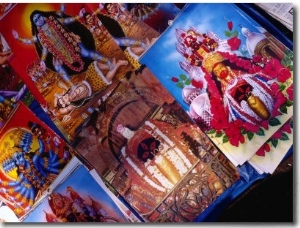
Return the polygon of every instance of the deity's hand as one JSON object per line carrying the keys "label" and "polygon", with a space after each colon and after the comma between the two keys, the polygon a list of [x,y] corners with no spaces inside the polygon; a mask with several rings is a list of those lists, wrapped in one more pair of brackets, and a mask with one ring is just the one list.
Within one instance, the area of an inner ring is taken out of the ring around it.
{"label": "deity's hand", "polygon": [[17,31],[13,30],[12,29],[12,33],[15,39],[19,39],[19,36]]}
{"label": "deity's hand", "polygon": [[100,10],[104,9],[104,4],[100,3],[99,4],[99,8]]}
{"label": "deity's hand", "polygon": [[46,65],[44,61],[40,61],[40,67],[42,71],[45,71],[46,69]]}
{"label": "deity's hand", "polygon": [[82,18],[84,14],[86,11],[84,7],[82,9],[81,7],[81,11],[80,9],[78,16],[80,17],[78,18]]}

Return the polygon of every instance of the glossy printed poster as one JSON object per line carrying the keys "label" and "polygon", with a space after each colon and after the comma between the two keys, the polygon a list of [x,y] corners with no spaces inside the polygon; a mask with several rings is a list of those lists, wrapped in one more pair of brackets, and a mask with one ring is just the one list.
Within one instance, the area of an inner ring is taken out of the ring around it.
{"label": "glossy printed poster", "polygon": [[[11,61],[11,65],[21,76],[23,80],[34,93],[35,98],[39,101],[46,112],[62,131],[67,139],[71,140],[74,135],[75,130],[89,114],[91,107],[87,103],[97,102],[98,98],[93,96],[109,86],[113,86],[114,81],[122,77],[130,66],[122,51],[109,35],[105,36],[106,52],[99,52],[95,43],[93,35],[89,30],[83,18],[83,4],[23,3],[15,5],[7,15],[3,17],[0,23],[0,28],[7,41],[15,55]],[[9,23],[10,20],[18,21],[18,23]]]}
{"label": "glossy printed poster", "polygon": [[[21,3],[15,5],[5,17],[0,21],[0,29],[15,54],[15,58],[11,62],[12,67],[21,75],[24,81],[30,88],[36,98],[50,117],[58,126],[68,140],[72,141],[75,137],[77,129],[116,85],[120,79],[124,77],[128,71],[137,70],[140,66],[136,58],[141,55],[159,33],[136,18],[128,16],[126,12],[120,9],[120,4],[88,4],[76,3],[72,4],[44,3]],[[115,11],[119,13],[115,21]],[[18,23],[9,23],[14,20]]]}
{"label": "glossy printed poster", "polygon": [[33,100],[33,97],[24,83],[16,71],[11,67],[10,62],[14,57],[14,53],[13,53],[4,36],[0,32],[0,129],[4,125],[19,100],[22,100],[28,107]]}
{"label": "glossy printed poster", "polygon": [[37,200],[39,200],[51,184],[68,163],[75,153],[72,148],[67,145],[60,137],[36,116],[21,102],[18,103],[9,119],[0,131],[0,190],[0,198],[6,205],[12,209],[18,218],[29,212]]}
{"label": "glossy printed poster", "polygon": [[93,114],[80,130],[75,142],[74,147],[97,171],[125,200],[146,222],[183,222],[192,221],[211,204],[227,189],[239,179],[239,174],[235,166],[218,150],[201,130],[191,119],[162,85],[156,79],[146,66],[136,76],[134,72],[121,80],[117,87]]}
{"label": "glossy printed poster", "polygon": [[[239,165],[248,160],[263,146],[263,153],[270,151],[270,146],[276,151],[278,143],[284,143],[288,140],[292,143],[292,137],[281,137],[274,143],[267,141],[293,114],[293,53],[268,32],[249,17],[243,13],[233,4],[188,4],[178,16],[171,26],[163,33],[157,41],[142,57],[140,61],[147,66],[212,140],[235,165]],[[216,12],[211,15],[206,12]]]}
{"label": "glossy printed poster", "polygon": [[101,222],[114,223],[119,222],[124,223],[129,221],[120,209],[116,203],[110,196],[109,190],[99,185],[99,184],[89,172],[85,166],[81,165],[71,173],[68,173],[61,183],[50,193],[40,203],[22,222]]}

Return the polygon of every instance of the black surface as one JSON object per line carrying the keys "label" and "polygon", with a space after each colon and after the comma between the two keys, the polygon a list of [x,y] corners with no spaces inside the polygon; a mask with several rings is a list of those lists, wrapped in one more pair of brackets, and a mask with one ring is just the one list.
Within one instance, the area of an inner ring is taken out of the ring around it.
{"label": "black surface", "polygon": [[270,223],[274,222],[291,223],[295,222],[294,212],[296,199],[295,199],[293,165],[293,155],[291,155],[279,166],[273,174],[256,183],[228,206],[228,208],[223,211],[216,221],[217,222],[259,222]]}

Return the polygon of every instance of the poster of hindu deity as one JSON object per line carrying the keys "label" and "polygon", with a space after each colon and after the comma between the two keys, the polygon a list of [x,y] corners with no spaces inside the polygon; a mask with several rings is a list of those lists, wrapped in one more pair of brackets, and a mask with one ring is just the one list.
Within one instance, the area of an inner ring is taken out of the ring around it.
{"label": "poster of hindu deity", "polygon": [[116,199],[112,200],[108,193],[109,189],[101,187],[99,184],[89,172],[85,166],[81,165],[66,177],[63,182],[58,185],[35,209],[22,221],[26,222],[96,222],[119,223],[117,222],[125,223],[130,222],[125,215],[120,209],[116,203]]}
{"label": "poster of hindu deity", "polygon": [[74,150],[44,123],[40,121],[28,107],[19,101],[12,114],[9,119],[1,129],[0,136],[0,198],[6,205],[12,209],[18,218],[19,218],[29,211],[35,203],[43,194],[74,155]]}
{"label": "poster of hindu deity", "polygon": [[[94,4],[90,3],[86,5],[88,5],[89,11],[97,12],[97,16],[101,23],[107,30],[114,40],[123,51],[127,58],[135,69],[138,70],[141,66],[139,62],[140,57],[156,40],[159,37],[160,33],[144,22],[141,18],[134,14],[130,11],[126,9],[124,5],[120,3],[106,3]],[[162,19],[160,21],[163,25]]]}
{"label": "poster of hindu deity", "polygon": [[[2,20],[0,24],[0,30],[5,36],[15,56],[11,61],[12,67],[18,72],[37,100],[63,133],[66,139],[71,141],[75,138],[77,130],[101,102],[114,88],[120,79],[124,77],[130,71],[140,69],[137,59],[149,46],[158,37],[159,33],[142,22],[130,16],[122,9],[121,14],[116,18],[112,15],[118,8],[119,4],[93,4],[75,3],[71,4],[43,3],[39,4],[31,3],[21,3],[14,6]],[[19,23],[9,23],[15,20]]]}
{"label": "poster of hindu deity", "polygon": [[81,128],[73,145],[76,151],[89,161],[96,170],[130,205],[146,222],[171,221],[175,222],[192,221],[223,193],[229,187],[238,180],[239,176],[236,168],[211,142],[174,99],[171,95],[146,67],[137,72],[133,72],[122,79],[116,88],[98,108]]}
{"label": "poster of hindu deity", "polygon": [[9,118],[9,116],[19,100],[21,100],[28,106],[32,103],[33,97],[15,70],[10,66],[10,62],[14,55],[4,36],[0,32],[0,129],[4,125],[5,121]]}
{"label": "poster of hindu deity", "polygon": [[203,4],[188,4],[175,19],[172,24],[140,59],[172,94],[189,115],[232,162],[236,165],[240,165],[248,160],[264,145],[263,150],[267,151],[272,146],[272,151],[281,150],[277,144],[286,143],[286,138],[283,136],[274,143],[267,140],[287,121],[293,116],[293,52],[286,47],[276,39],[272,35],[244,13],[235,4]]}

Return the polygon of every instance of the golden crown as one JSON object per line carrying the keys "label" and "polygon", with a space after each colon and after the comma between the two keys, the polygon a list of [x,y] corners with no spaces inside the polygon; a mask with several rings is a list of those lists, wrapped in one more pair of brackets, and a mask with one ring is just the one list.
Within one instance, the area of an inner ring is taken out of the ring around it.
{"label": "golden crown", "polygon": [[214,67],[216,64],[221,62],[226,59],[219,53],[217,52],[211,52],[213,53],[208,53],[205,57],[202,62],[202,65],[206,71],[207,70],[211,74]]}

